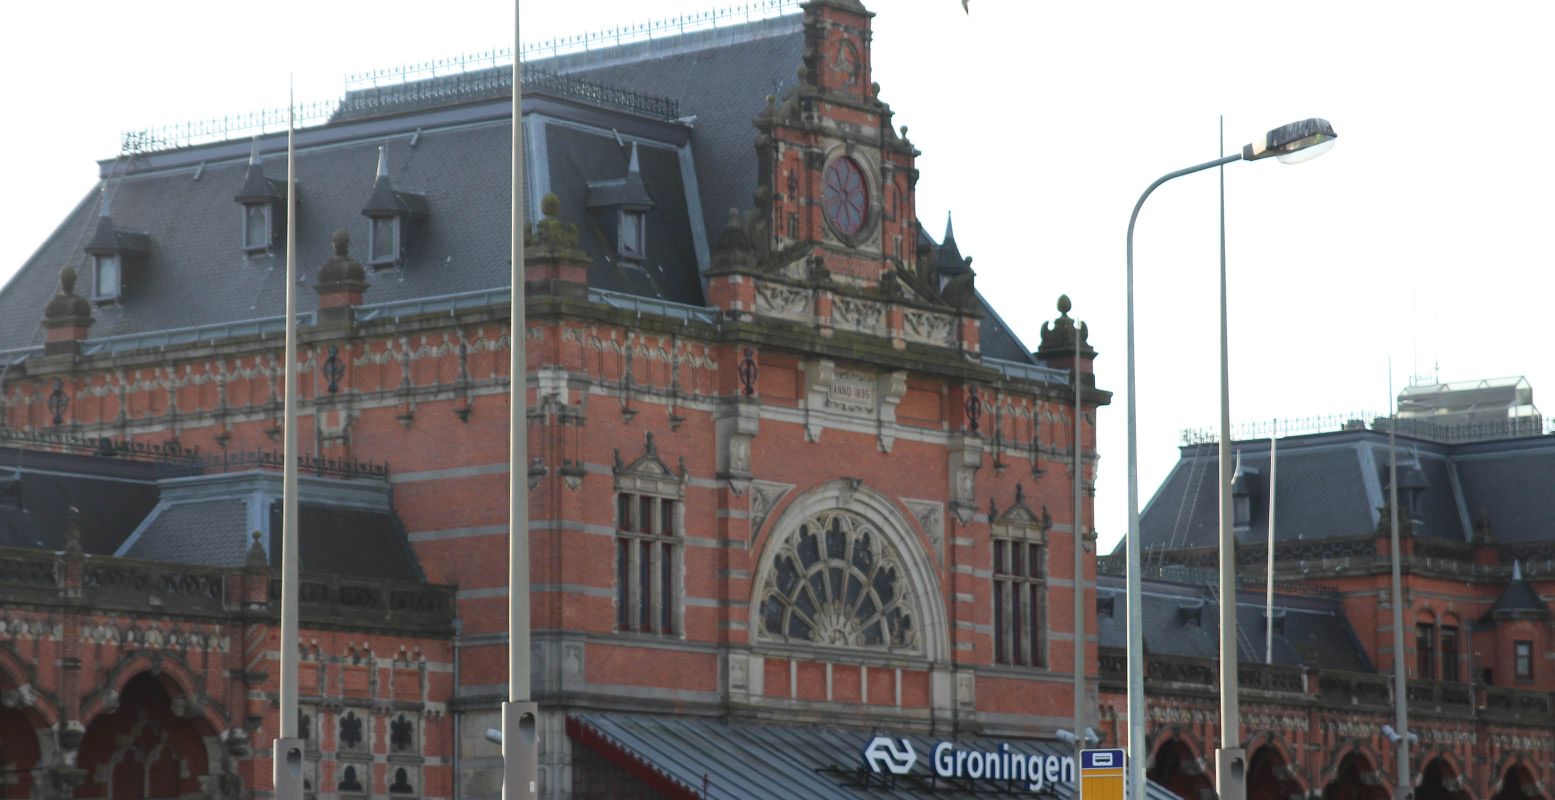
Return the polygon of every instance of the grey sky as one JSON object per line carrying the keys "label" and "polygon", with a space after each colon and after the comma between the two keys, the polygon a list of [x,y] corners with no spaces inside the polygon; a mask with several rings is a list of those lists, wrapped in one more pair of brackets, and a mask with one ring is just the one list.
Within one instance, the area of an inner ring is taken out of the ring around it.
{"label": "grey sky", "polygon": [[[1285,4],[974,0],[970,16],[953,0],[875,0],[874,77],[922,154],[918,215],[937,237],[952,209],[961,250],[975,259],[979,285],[1032,348],[1061,291],[1091,326],[1101,385],[1118,393],[1102,419],[1098,527],[1108,548],[1125,528],[1123,241],[1128,214],[1140,191],[1159,174],[1216,157],[1216,115],[1225,114],[1228,149],[1288,120],[1324,115],[1341,135],[1333,152],[1306,165],[1238,164],[1226,170],[1234,422],[1386,410],[1389,354],[1400,389],[1414,370],[1452,380],[1525,373],[1537,391],[1555,391],[1555,375],[1547,351],[1552,167],[1539,143],[1555,126],[1548,79],[1555,74],[1555,4],[1539,2],[1455,4],[1387,2],[1332,4],[1294,12]],[[0,151],[9,155],[0,280],[8,278],[95,183],[95,160],[116,155],[120,131],[285,105],[288,72],[295,72],[299,101],[338,97],[345,73],[503,46],[511,29],[511,6],[489,2],[275,2],[256,18],[250,5],[201,2],[26,4],[9,9],[0,48],[10,122],[0,130]],[[1145,205],[1136,239],[1142,497],[1147,500],[1175,460],[1180,428],[1212,426],[1216,418],[1216,180],[1210,172],[1167,185]],[[526,41],[719,7],[715,0],[529,0],[522,10]]]}

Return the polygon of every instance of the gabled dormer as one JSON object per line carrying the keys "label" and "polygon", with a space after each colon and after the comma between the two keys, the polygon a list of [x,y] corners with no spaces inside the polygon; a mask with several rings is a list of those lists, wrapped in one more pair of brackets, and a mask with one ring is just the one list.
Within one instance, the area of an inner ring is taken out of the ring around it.
{"label": "gabled dormer", "polygon": [[265,252],[274,248],[284,234],[286,198],[284,181],[278,181],[267,178],[259,161],[257,139],[253,145],[242,186],[233,199],[242,207],[242,220],[240,237],[241,249],[250,254]]}
{"label": "gabled dormer", "polygon": [[643,261],[646,255],[647,214],[655,207],[641,175],[637,145],[633,142],[625,177],[588,182],[587,207],[602,231],[615,237],[611,243],[616,257],[621,260],[636,263]]}
{"label": "gabled dormer", "polygon": [[403,265],[408,246],[418,224],[427,217],[428,207],[425,195],[399,191],[393,188],[389,174],[387,145],[379,147],[377,172],[371,193],[362,214],[369,219],[367,265],[377,268],[391,268]]}
{"label": "gabled dormer", "polygon": [[104,186],[99,215],[91,236],[83,248],[92,261],[90,299],[94,302],[104,303],[118,301],[125,291],[129,276],[143,265],[150,248],[149,235],[145,232],[117,227],[111,216],[110,196]]}

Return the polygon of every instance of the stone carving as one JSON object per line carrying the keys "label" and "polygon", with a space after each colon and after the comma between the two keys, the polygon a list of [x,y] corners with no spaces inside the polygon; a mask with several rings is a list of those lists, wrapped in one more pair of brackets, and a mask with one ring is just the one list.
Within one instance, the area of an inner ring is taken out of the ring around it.
{"label": "stone carving", "polygon": [[878,399],[877,410],[879,446],[883,452],[889,453],[894,445],[896,425],[896,409],[907,389],[907,370],[899,370],[879,374],[876,389]]}
{"label": "stone carving", "polygon": [[902,558],[881,531],[856,514],[835,510],[815,514],[792,530],[778,546],[776,557],[760,591],[759,634],[766,640],[857,649],[915,653],[921,650],[914,589],[908,582]]}
{"label": "stone carving", "polygon": [[975,488],[975,474],[982,464],[983,456],[983,442],[978,436],[953,435],[949,451],[949,470],[951,478],[952,501],[951,508],[962,525],[970,524],[976,513]]}
{"label": "stone carving", "polygon": [[784,496],[793,489],[793,485],[758,480],[751,483],[750,504],[750,540],[754,542],[768,517]]}
{"label": "stone carving", "polygon": [[955,345],[955,327],[951,315],[916,309],[904,309],[903,328],[904,338],[910,341],[939,346],[950,347]]}
{"label": "stone carving", "polygon": [[906,506],[931,543],[933,551],[939,563],[943,565],[945,556],[943,503],[926,500],[903,499],[902,503]]}
{"label": "stone carving", "polygon": [[886,331],[885,327],[884,306],[878,303],[838,295],[834,300],[832,310],[832,321],[835,328],[875,335],[885,335]]}
{"label": "stone carving", "polygon": [[759,282],[756,286],[756,310],[758,314],[807,322],[811,321],[811,294],[809,290],[771,282]]}

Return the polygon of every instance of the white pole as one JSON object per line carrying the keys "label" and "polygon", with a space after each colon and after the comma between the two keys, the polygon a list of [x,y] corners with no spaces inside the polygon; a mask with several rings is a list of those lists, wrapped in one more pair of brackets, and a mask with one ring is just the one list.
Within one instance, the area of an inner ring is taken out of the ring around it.
{"label": "white pole", "polygon": [[1405,659],[1404,619],[1401,581],[1400,526],[1396,440],[1397,414],[1390,360],[1389,365],[1390,420],[1389,425],[1389,486],[1392,612],[1393,632],[1395,727],[1398,738],[1396,743],[1397,775],[1395,797],[1404,800],[1412,798],[1408,742],[1407,683]]}
{"label": "white pole", "polygon": [[[1220,233],[1220,290],[1219,327],[1220,345],[1219,528],[1220,726],[1220,742],[1216,763],[1216,783],[1220,800],[1243,800],[1245,796],[1245,772],[1240,745],[1240,721],[1238,691],[1238,654],[1236,630],[1236,545],[1233,528],[1232,466],[1229,397],[1228,345],[1224,164],[1219,167],[1220,197],[1219,223]],[[1220,150],[1224,152],[1222,115]]]}
{"label": "white pole", "polygon": [[526,337],[523,232],[523,150],[520,17],[519,2],[514,0],[514,13],[512,97],[510,266],[511,270],[510,340],[509,547],[508,701],[502,707],[504,775],[503,800],[538,797],[538,706],[531,701],[530,588],[527,463],[527,420]]}
{"label": "white pole", "polygon": [[1076,319],[1073,324],[1074,346],[1074,448],[1073,581],[1074,653],[1073,660],[1074,728],[1077,769],[1080,762],[1080,751],[1086,747],[1085,680],[1086,649],[1085,636],[1085,595],[1083,502],[1082,414],[1081,347],[1079,323]]}
{"label": "white pole", "polygon": [[282,555],[280,634],[278,646],[280,662],[279,691],[280,735],[272,751],[275,796],[280,800],[301,800],[303,795],[302,742],[299,737],[298,684],[298,643],[299,639],[298,580],[299,551],[297,526],[298,456],[297,414],[298,392],[295,292],[296,285],[295,240],[296,222],[294,144],[295,111],[294,90],[289,88],[286,209],[284,357],[281,373],[284,383]]}
{"label": "white pole", "polygon": [[1270,445],[1269,511],[1268,520],[1266,563],[1266,613],[1265,617],[1266,639],[1266,664],[1272,664],[1272,647],[1274,623],[1273,613],[1274,607],[1274,581],[1276,534],[1277,445],[1277,419],[1271,426]]}

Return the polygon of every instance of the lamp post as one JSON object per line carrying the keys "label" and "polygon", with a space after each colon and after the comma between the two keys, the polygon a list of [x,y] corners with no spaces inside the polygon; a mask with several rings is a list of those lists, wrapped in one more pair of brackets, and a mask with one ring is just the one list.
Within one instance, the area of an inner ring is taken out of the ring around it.
{"label": "lamp post", "polygon": [[[1149,185],[1137,201],[1129,221],[1126,249],[1127,476],[1128,530],[1126,547],[1128,619],[1127,623],[1129,790],[1132,800],[1144,799],[1146,749],[1141,596],[1137,448],[1133,268],[1133,234],[1140,208],[1156,188],[1173,179],[1242,160],[1251,161],[1273,156],[1288,164],[1308,160],[1331,148],[1336,135],[1327,120],[1311,118],[1273,129],[1258,142],[1245,145],[1241,152],[1166,174]],[[1245,757],[1240,747],[1235,622],[1235,558],[1231,516],[1227,507],[1230,499],[1229,399],[1227,357],[1225,262],[1222,248],[1220,279],[1220,360],[1221,398],[1220,463],[1220,625],[1221,745],[1216,754],[1216,783],[1220,800],[1245,800]]]}
{"label": "lamp post", "polygon": [[502,799],[536,798],[538,775],[538,706],[532,700],[531,683],[529,539],[528,514],[526,338],[523,231],[523,169],[519,3],[515,0],[512,78],[511,195],[510,259],[511,277],[509,386],[510,390],[509,526],[508,621],[508,701],[502,704],[502,749],[504,772]]}

